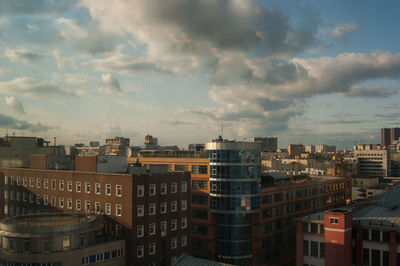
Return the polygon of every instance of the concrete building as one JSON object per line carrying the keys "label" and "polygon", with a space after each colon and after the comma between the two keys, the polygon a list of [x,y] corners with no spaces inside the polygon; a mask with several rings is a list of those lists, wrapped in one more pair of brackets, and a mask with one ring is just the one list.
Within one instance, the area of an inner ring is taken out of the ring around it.
{"label": "concrete building", "polygon": [[[237,237],[240,237],[244,234],[251,235],[252,245],[251,261],[252,265],[292,265],[295,259],[295,218],[303,216],[316,210],[324,210],[345,204],[351,200],[351,179],[345,179],[341,177],[312,177],[307,179],[285,180],[266,182],[261,174],[261,189],[260,193],[249,194],[260,199],[260,207],[257,212],[251,209],[251,196],[244,199],[250,198],[250,208],[247,212],[252,213],[251,234],[247,230],[249,226],[242,227],[247,229]],[[234,165],[244,170],[244,174],[253,173],[245,167],[253,167],[253,163],[233,163],[234,158],[230,154],[238,151],[231,149],[222,151],[210,149],[207,157],[185,151],[143,151],[138,159],[145,166],[160,166],[165,165],[171,170],[183,169],[191,172],[192,213],[191,218],[192,225],[191,230],[192,247],[190,251],[191,255],[212,260],[226,261],[230,255],[224,255],[225,259],[217,248],[217,238],[220,242],[229,242],[230,233],[225,236],[219,232],[226,232],[224,228],[217,230],[217,224],[224,221],[216,220],[217,212],[211,208],[211,197],[229,198],[237,199],[241,192],[246,190],[242,185],[242,180],[246,184],[256,183],[257,178],[235,179],[234,171],[227,172],[227,168],[231,170]],[[240,196],[240,212],[245,212],[247,202],[242,203]],[[250,256],[242,256],[231,259],[246,261]],[[128,158],[128,164],[136,164],[136,158]],[[229,160],[222,164],[219,160],[226,158],[229,153]],[[243,158],[247,159],[247,149],[243,149]],[[229,201],[225,200],[225,205],[216,205],[220,208],[226,207]],[[221,178],[224,173],[231,180],[226,182],[227,178]],[[217,152],[212,165],[213,151]],[[216,170],[211,170],[211,166],[219,166]],[[257,190],[251,184],[248,189]],[[232,198],[226,192],[232,190]],[[211,171],[217,172],[210,177]],[[246,252],[249,250],[244,248],[242,252]],[[235,146],[235,141],[229,145]],[[237,217],[244,216],[243,214],[238,214]],[[230,229],[234,230],[233,225]],[[229,206],[237,206],[233,204]]]}
{"label": "concrete building", "polygon": [[276,137],[256,137],[252,140],[255,142],[261,142],[261,152],[275,152],[277,151],[278,143],[278,138]]}
{"label": "concrete building", "polygon": [[160,148],[160,146],[158,144],[158,138],[154,137],[150,135],[146,135],[145,138],[145,149],[150,150],[155,150]]}
{"label": "concrete building", "polygon": [[393,141],[398,140],[400,136],[400,128],[396,128],[398,127],[394,128],[390,128],[390,144],[393,144]]}
{"label": "concrete building", "polygon": [[65,150],[57,146],[48,146],[50,141],[46,141],[42,138],[33,137],[13,136],[6,136],[0,139],[0,167],[29,167],[29,158],[30,154],[39,154],[56,155],[60,155],[65,154]]}
{"label": "concrete building", "polygon": [[78,162],[82,158],[77,157],[76,171],[49,170],[45,169],[0,168],[0,217],[9,217],[41,212],[63,212],[73,214],[103,214],[114,223],[119,226],[126,241],[126,265],[148,265],[152,263],[159,265],[169,265],[180,254],[187,251],[191,242],[189,233],[191,208],[190,201],[190,175],[186,172],[173,172],[134,174],[123,173],[102,173],[87,171],[80,168],[83,164]]}
{"label": "concrete building", "polygon": [[318,144],[316,145],[315,146],[315,152],[318,153],[335,152],[336,152],[336,146],[330,146],[326,144]]}
{"label": "concrete building", "polygon": [[105,155],[126,155],[127,153],[127,149],[129,148],[130,144],[130,139],[128,138],[120,137],[116,137],[111,139],[106,139],[105,151]]}
{"label": "concrete building", "polygon": [[388,128],[381,128],[381,145],[384,146],[389,146],[391,144],[390,135],[390,129]]}
{"label": "concrete building", "polygon": [[311,153],[309,154],[315,153],[315,149],[316,151],[315,146],[316,145],[305,145],[305,152]]}
{"label": "concrete building", "polygon": [[387,150],[360,150],[356,149],[354,152],[354,158],[356,158],[358,163],[358,175],[365,177],[386,177],[391,175],[390,162]]}
{"label": "concrete building", "polygon": [[305,216],[297,221],[297,251],[296,262],[298,266],[311,265],[325,265],[329,266],[340,265],[347,266],[356,265],[391,266],[400,265],[399,247],[400,231],[400,183],[390,191],[375,201],[366,201],[351,205],[333,209],[325,212],[318,212],[308,216]]}
{"label": "concrete building", "polygon": [[295,156],[300,157],[301,155],[304,151],[304,145],[302,144],[289,144],[288,146],[288,150],[289,156],[294,158]]}
{"label": "concrete building", "polygon": [[0,250],[0,265],[87,265],[91,264],[102,265],[125,265],[125,241],[123,238],[121,229],[117,227],[112,227],[101,215],[78,215],[58,213],[40,213],[29,215],[15,216],[0,220],[0,237],[2,240]]}
{"label": "concrete building", "polygon": [[204,152],[205,150],[205,144],[189,144],[188,146],[188,150],[191,151],[198,153]]}

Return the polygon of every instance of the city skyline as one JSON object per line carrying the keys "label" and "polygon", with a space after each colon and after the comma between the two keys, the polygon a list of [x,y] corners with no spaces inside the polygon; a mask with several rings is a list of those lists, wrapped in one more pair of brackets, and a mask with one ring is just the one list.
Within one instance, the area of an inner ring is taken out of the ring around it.
{"label": "city skyline", "polygon": [[380,143],[380,128],[398,127],[399,101],[400,54],[396,46],[399,38],[395,26],[400,22],[396,12],[400,4],[395,1],[383,2],[365,1],[361,3],[305,1],[284,4],[279,1],[112,1],[87,0],[79,1],[0,1],[0,132],[42,136],[52,140],[56,135],[58,144],[70,144],[119,136],[130,137],[132,145],[142,145],[146,134],[158,137],[161,145],[176,144],[182,147],[190,143],[204,143],[221,134],[221,125],[224,124],[224,137],[232,139],[250,139],[254,137],[278,136],[278,146],[283,147],[290,143],[317,144],[333,144],[340,148],[351,148],[355,143]]}

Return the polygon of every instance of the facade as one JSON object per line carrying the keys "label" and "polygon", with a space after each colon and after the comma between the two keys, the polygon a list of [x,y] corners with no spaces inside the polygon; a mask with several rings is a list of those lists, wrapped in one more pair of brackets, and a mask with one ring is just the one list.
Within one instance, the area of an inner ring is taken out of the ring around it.
{"label": "facade", "polygon": [[82,214],[103,214],[112,221],[115,227],[119,227],[126,241],[126,265],[148,265],[152,263],[159,265],[169,265],[178,256],[189,248],[190,243],[190,198],[189,173],[183,172],[132,174],[101,173],[82,171],[70,171],[12,168],[2,168],[0,172],[0,217],[9,217],[44,212],[58,212]]}
{"label": "facade", "polygon": [[[311,178],[297,181],[272,184],[261,184],[261,190],[259,195],[260,207],[257,212],[252,213],[251,232],[252,242],[252,258],[248,265],[279,265],[287,263],[292,266],[295,262],[295,218],[303,216],[316,210],[325,210],[346,204],[351,198],[351,179],[339,177],[313,177]],[[212,165],[213,148],[207,152],[207,157],[195,157],[193,153],[185,151],[174,152],[170,151],[147,151],[141,152],[141,156],[137,158],[128,158],[128,164],[135,164],[137,160],[145,166],[167,166],[169,170],[187,170],[191,172],[191,189],[192,199],[191,204],[192,208],[191,217],[191,248],[189,253],[194,256],[212,260],[223,260],[217,248],[217,239],[221,239],[220,243],[226,240],[218,233],[225,231],[217,228],[218,222],[216,216],[220,206],[213,203],[216,209],[211,209],[211,197],[218,197],[225,198],[227,188],[234,190],[232,197],[240,195],[242,186],[236,186],[242,179],[234,179],[232,174],[230,182],[220,178],[223,173],[228,174],[226,169],[234,165],[244,170],[244,175],[248,174],[248,166],[252,167],[253,163],[233,163],[230,151],[229,154],[229,161],[224,163],[220,162],[228,153],[215,150],[217,155]],[[258,179],[245,179],[243,184],[250,185]],[[211,171],[217,171],[215,176],[211,178]],[[211,166],[221,166],[215,170],[211,170]],[[234,186],[228,186],[227,182],[235,184]],[[237,153],[239,150],[227,150]],[[251,228],[245,224],[244,228]],[[242,205],[247,205],[246,200]],[[242,200],[240,197],[240,209]],[[230,229],[236,229],[232,225]],[[247,150],[243,149],[245,155]],[[250,204],[250,213],[252,212]],[[227,237],[231,237],[228,233]]]}
{"label": "facade", "polygon": [[390,129],[388,128],[381,128],[381,145],[384,146],[389,146],[391,144],[390,135]]}
{"label": "facade", "polygon": [[276,137],[256,137],[252,140],[255,142],[261,142],[261,152],[276,152],[277,150],[278,142],[278,138]]}
{"label": "facade", "polygon": [[146,135],[145,138],[145,149],[150,149],[150,150],[154,149],[158,149],[161,147],[158,144],[158,138],[154,137],[150,135]]}
{"label": "facade", "polygon": [[400,214],[400,186],[396,185],[393,189],[375,201],[368,201],[344,207],[337,208],[329,211],[316,213],[302,218],[297,221],[297,257],[296,262],[298,266],[309,265],[340,265],[347,266],[356,265],[391,266],[400,265],[400,224],[399,220]]}
{"label": "facade", "polygon": [[365,177],[386,177],[391,175],[390,162],[388,154],[388,150],[354,150],[354,158],[356,158],[358,163],[358,175]]}
{"label": "facade", "polygon": [[315,146],[315,152],[318,153],[332,152],[336,152],[336,146],[331,146],[324,144],[318,144],[316,145]]}
{"label": "facade", "polygon": [[304,151],[304,145],[302,144],[289,144],[288,146],[288,150],[289,156],[294,157],[298,156],[299,158],[301,155]]}
{"label": "facade", "polygon": [[394,141],[399,139],[400,135],[400,128],[396,128],[398,127],[394,128],[390,128],[390,144],[393,144]]}
{"label": "facade", "polygon": [[111,139],[106,139],[105,151],[105,155],[126,155],[126,152],[130,145],[130,139],[128,138],[120,137],[116,137]]}
{"label": "facade", "polygon": [[189,144],[188,146],[188,150],[191,151],[198,153],[204,152],[205,148],[205,144]]}
{"label": "facade", "polygon": [[311,153],[309,154],[315,153],[316,148],[315,145],[305,145],[305,152]]}
{"label": "facade", "polygon": [[77,215],[61,213],[40,213],[31,215],[15,216],[7,218],[0,221],[0,237],[2,240],[2,244],[0,248],[0,265],[55,265],[59,266],[64,265],[125,265],[125,241],[122,237],[121,230],[113,231],[101,215]]}

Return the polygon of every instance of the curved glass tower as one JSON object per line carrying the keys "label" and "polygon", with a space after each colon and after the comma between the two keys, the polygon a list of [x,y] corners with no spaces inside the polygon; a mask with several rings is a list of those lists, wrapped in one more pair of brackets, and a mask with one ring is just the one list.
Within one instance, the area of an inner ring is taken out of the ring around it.
{"label": "curved glass tower", "polygon": [[210,160],[210,211],[216,213],[216,243],[217,255],[220,261],[236,265],[251,265],[253,249],[252,244],[253,213],[258,212],[260,207],[260,144],[253,142],[240,142],[223,140],[222,138],[206,143],[206,148],[207,156]]}

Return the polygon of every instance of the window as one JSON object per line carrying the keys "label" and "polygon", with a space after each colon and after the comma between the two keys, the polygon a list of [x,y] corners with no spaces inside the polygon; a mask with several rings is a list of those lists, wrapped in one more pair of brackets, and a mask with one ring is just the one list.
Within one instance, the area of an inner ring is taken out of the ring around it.
{"label": "window", "polygon": [[[27,184],[27,177],[23,177],[23,186],[25,186],[26,188]],[[5,178],[6,179],[7,179],[6,175]],[[7,185],[7,182],[6,183]]]}
{"label": "window", "polygon": [[325,256],[325,244],[326,243],[322,242],[320,244],[320,258],[324,258]]}
{"label": "window", "polygon": [[163,214],[164,213],[166,213],[167,205],[167,203],[165,202],[161,202],[161,209],[160,207],[161,211],[159,211]]}
{"label": "window", "polygon": [[70,236],[68,235],[64,235],[63,238],[63,250],[69,250],[70,246]]}
{"label": "window", "polygon": [[[27,200],[27,192],[23,192],[22,194],[22,198],[23,202],[26,202]],[[6,194],[5,195],[6,197]]]}
{"label": "window", "polygon": [[154,223],[150,223],[149,226],[149,235],[155,235],[156,233],[156,224]]}
{"label": "window", "polygon": [[10,251],[14,251],[15,249],[15,240],[13,239],[9,239],[9,249]]}
{"label": "window", "polygon": [[81,182],[76,182],[76,192],[81,192]]}
{"label": "window", "polygon": [[85,209],[88,213],[90,210],[90,202],[91,201],[87,200],[85,202]]}
{"label": "window", "polygon": [[144,185],[138,185],[137,188],[137,197],[143,197],[144,195]]}
{"label": "window", "polygon": [[64,198],[60,197],[59,200],[59,206],[60,208],[64,208]]}
{"label": "window", "polygon": [[161,192],[159,192],[163,195],[167,194],[167,184],[166,183],[162,183],[161,186]]}
{"label": "window", "polygon": [[44,195],[44,199],[43,203],[46,207],[48,204],[48,195]]}
{"label": "window", "polygon": [[338,224],[338,218],[330,218],[330,224]]}
{"label": "window", "polygon": [[183,236],[181,236],[181,247],[186,247],[187,243],[187,236],[185,235]]}
{"label": "window", "polygon": [[111,184],[106,184],[106,195],[109,195],[107,196],[111,195]]}
{"label": "window", "polygon": [[73,199],[69,198],[67,200],[67,207],[68,209],[72,209],[72,200]]}
{"label": "window", "polygon": [[376,230],[372,230],[371,234],[372,238],[371,240],[374,241],[380,241],[380,231]]}
{"label": "window", "polygon": [[21,180],[19,176],[16,177],[16,182],[19,187],[21,184]]}
{"label": "window", "polygon": [[81,210],[81,200],[77,199],[76,202],[76,208],[77,210]]}
{"label": "window", "polygon": [[8,177],[6,176],[4,176],[4,184],[8,184]]}
{"label": "window", "polygon": [[101,184],[99,183],[95,183],[95,194],[101,194]]}
{"label": "window", "polygon": [[311,256],[316,257],[318,257],[318,242],[312,241],[311,242]]}
{"label": "window", "polygon": [[85,182],[85,193],[90,193],[90,182]]}
{"label": "window", "polygon": [[185,218],[181,218],[181,229],[183,229],[187,228],[187,217],[183,217]]}
{"label": "window", "polygon": [[[39,178],[37,178],[37,188],[41,188],[41,179]],[[18,178],[19,178],[19,177],[18,176]]]}
{"label": "window", "polygon": [[116,196],[121,197],[122,195],[122,185],[116,185]]}
{"label": "window", "polygon": [[208,189],[208,181],[200,180],[192,180],[192,188],[195,189]]}
{"label": "window", "polygon": [[41,204],[41,198],[40,194],[37,194],[36,197],[36,204],[39,205]]}
{"label": "window", "polygon": [[177,245],[177,239],[175,238],[171,238],[171,249],[176,249]]}
{"label": "window", "polygon": [[44,179],[44,188],[47,189],[48,189],[49,185],[48,179]]}
{"label": "window", "polygon": [[122,216],[122,205],[120,204],[116,204],[116,216]]}
{"label": "window", "polygon": [[121,235],[122,229],[122,225],[118,224],[116,226],[116,235],[119,236]]}
{"label": "window", "polygon": [[177,220],[176,219],[172,219],[171,222],[171,231],[173,231],[177,230]]}
{"label": "window", "polygon": [[303,251],[303,255],[305,256],[309,256],[309,241],[305,240],[304,239]]}
{"label": "window", "polygon": [[140,217],[144,216],[144,205],[137,205],[137,216]]}
{"label": "window", "polygon": [[[29,202],[32,203],[34,202],[34,194],[33,193],[29,193]],[[10,195],[11,197],[11,194]]]}
{"label": "window", "polygon": [[51,198],[51,206],[55,207],[56,205],[56,198],[57,197],[53,196]]}
{"label": "window", "polygon": [[107,211],[105,211],[107,215],[111,215],[111,204],[110,203],[106,203],[105,206],[106,206],[105,209]]}
{"label": "window", "polygon": [[59,180],[59,190],[62,190],[63,192],[64,188],[64,180]]}
{"label": "window", "polygon": [[171,193],[177,193],[177,183],[171,183]]}
{"label": "window", "polygon": [[187,208],[187,200],[181,200],[181,210],[186,210]]}
{"label": "window", "polygon": [[181,184],[181,192],[187,192],[187,182],[186,181],[182,181]]}
{"label": "window", "polygon": [[70,191],[71,193],[72,189],[72,181],[67,181],[67,187],[68,191]]}
{"label": "window", "polygon": [[161,236],[166,236],[167,232],[166,223],[166,221],[162,221],[160,224]]}
{"label": "window", "polygon": [[144,255],[144,247],[145,246],[141,245],[137,247],[137,256],[138,258],[142,258]]}
{"label": "window", "polygon": [[101,212],[100,203],[101,202],[95,202],[95,211],[96,213],[100,213]]}
{"label": "window", "polygon": [[[30,178],[30,187],[34,187],[34,179],[32,178]],[[13,185],[14,181],[13,183],[14,180],[12,176],[11,179],[11,185]]]}
{"label": "window", "polygon": [[21,200],[21,195],[20,191],[17,191],[16,194],[16,200],[19,201]]}
{"label": "window", "polygon": [[42,243],[42,248],[43,252],[50,252],[50,246],[51,248],[50,244],[50,240],[43,240]]}
{"label": "window", "polygon": [[177,201],[172,201],[171,204],[171,212],[176,212],[177,210]]}
{"label": "window", "polygon": [[141,225],[137,226],[137,237],[139,238],[144,236],[144,225]]}
{"label": "window", "polygon": [[150,184],[149,187],[149,195],[152,196],[156,195],[156,185],[154,184]]}
{"label": "window", "polygon": [[192,173],[195,174],[205,174],[209,173],[207,171],[207,165],[192,165]]}
{"label": "window", "polygon": [[149,246],[149,255],[154,255],[156,252],[156,245],[153,241],[153,243],[150,243]]}
{"label": "window", "polygon": [[154,203],[150,203],[149,206],[149,215],[155,215],[156,213],[156,204]]}

